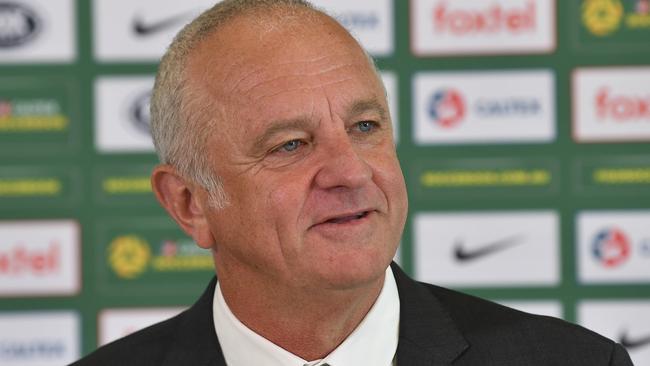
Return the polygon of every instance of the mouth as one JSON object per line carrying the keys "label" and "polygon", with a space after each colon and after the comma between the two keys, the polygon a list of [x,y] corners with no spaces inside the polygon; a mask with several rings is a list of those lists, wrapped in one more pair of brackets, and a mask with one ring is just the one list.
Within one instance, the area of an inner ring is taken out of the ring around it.
{"label": "mouth", "polygon": [[365,217],[369,214],[369,211],[362,211],[362,212],[355,214],[343,216],[336,217],[326,220],[324,223],[340,224],[350,222],[352,221],[361,219]]}
{"label": "mouth", "polygon": [[353,213],[337,215],[321,220],[316,224],[312,226],[329,225],[337,225],[352,224],[356,223],[361,222],[371,214],[372,210],[364,210]]}

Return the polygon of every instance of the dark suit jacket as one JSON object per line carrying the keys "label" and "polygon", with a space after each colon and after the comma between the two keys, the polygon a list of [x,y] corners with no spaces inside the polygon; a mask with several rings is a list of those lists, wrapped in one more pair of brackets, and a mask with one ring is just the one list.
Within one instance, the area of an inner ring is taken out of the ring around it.
{"label": "dark suit jacket", "polygon": [[[632,364],[626,351],[619,345],[593,332],[558,319],[527,314],[487,301],[436,286],[415,282],[403,273],[395,263],[392,267],[396,280],[401,303],[397,366],[439,366],[443,365],[474,366],[628,366]],[[179,365],[204,366],[226,366],[213,325],[212,302],[216,279],[213,279],[201,298],[189,309],[177,316],[114,342],[99,349],[73,365],[78,366],[175,366]]]}

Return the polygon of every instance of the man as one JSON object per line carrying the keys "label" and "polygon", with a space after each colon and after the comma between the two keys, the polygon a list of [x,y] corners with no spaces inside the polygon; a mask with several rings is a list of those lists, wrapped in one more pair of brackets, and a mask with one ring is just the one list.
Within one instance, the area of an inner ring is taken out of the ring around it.
{"label": "man", "polygon": [[406,189],[394,147],[385,91],[370,58],[336,21],[299,0],[226,0],[200,16],[179,34],[161,62],[152,102],[152,131],[161,163],[151,175],[156,196],[175,221],[202,247],[212,250],[217,276],[194,307],[172,319],[118,341],[91,354],[76,365],[284,365],[379,366],[450,365],[632,365],[626,352],[618,345],[584,329],[557,320],[528,315],[458,293],[412,281],[395,265],[389,266],[402,232],[407,211]]}

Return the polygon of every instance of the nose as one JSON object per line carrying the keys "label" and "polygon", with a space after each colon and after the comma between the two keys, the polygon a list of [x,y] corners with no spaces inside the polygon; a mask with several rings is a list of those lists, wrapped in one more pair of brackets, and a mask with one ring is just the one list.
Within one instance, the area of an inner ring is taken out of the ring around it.
{"label": "nose", "polygon": [[342,133],[337,138],[321,143],[320,160],[321,158],[320,167],[315,177],[315,184],[319,187],[325,189],[343,187],[352,189],[361,187],[372,179],[372,170],[370,166],[357,150],[347,133]]}

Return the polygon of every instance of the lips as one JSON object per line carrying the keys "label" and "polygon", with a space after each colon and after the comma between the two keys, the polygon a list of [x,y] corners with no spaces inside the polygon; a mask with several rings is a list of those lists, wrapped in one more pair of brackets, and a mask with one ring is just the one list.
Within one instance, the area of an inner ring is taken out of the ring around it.
{"label": "lips", "polygon": [[344,223],[354,220],[357,220],[362,218],[368,215],[369,211],[364,211],[359,213],[351,215],[341,216],[332,218],[325,221],[324,223],[331,223],[335,224]]}
{"label": "lips", "polygon": [[373,210],[368,209],[366,210],[361,210],[350,213],[336,214],[338,215],[328,216],[323,219],[317,221],[317,222],[314,226],[326,224],[342,224],[351,223],[363,219],[369,215]]}

